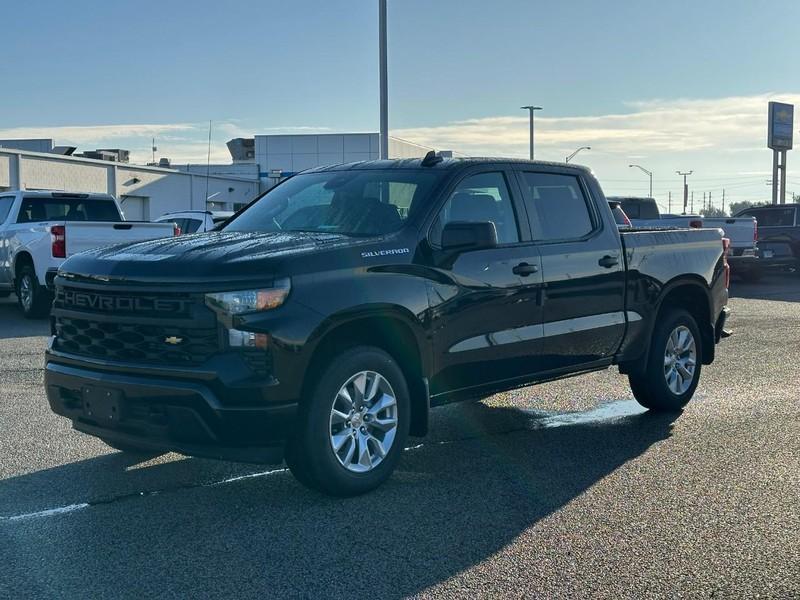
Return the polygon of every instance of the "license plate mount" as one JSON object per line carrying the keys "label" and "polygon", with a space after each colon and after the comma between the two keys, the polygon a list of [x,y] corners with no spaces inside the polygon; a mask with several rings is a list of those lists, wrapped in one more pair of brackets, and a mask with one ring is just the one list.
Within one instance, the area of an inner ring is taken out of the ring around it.
{"label": "license plate mount", "polygon": [[86,417],[91,419],[104,426],[109,426],[114,427],[119,423],[123,416],[123,393],[119,390],[107,388],[91,386],[84,386],[82,389],[82,395],[83,411]]}

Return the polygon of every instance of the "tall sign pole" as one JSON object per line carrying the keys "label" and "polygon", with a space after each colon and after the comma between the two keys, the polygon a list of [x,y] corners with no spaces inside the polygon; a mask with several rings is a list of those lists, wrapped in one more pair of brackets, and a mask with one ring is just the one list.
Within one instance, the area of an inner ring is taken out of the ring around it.
{"label": "tall sign pole", "polygon": [[683,214],[686,214],[688,201],[688,193],[687,176],[692,174],[694,171],[684,172],[676,171],[677,175],[683,176],[683,197],[684,195],[683,204]]}
{"label": "tall sign pole", "polygon": [[794,105],[777,102],[768,102],[768,147],[773,150],[772,204],[777,204],[779,200],[782,205],[786,200],[786,165],[787,151],[793,148],[793,121]]}
{"label": "tall sign pole", "polygon": [[379,0],[379,59],[380,81],[380,112],[379,159],[388,159],[388,91],[387,58],[387,0]]}

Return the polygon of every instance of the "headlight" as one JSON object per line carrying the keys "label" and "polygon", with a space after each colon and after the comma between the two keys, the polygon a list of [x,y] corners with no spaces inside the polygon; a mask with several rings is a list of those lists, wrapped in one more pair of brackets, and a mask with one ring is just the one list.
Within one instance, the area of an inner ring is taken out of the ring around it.
{"label": "headlight", "polygon": [[284,303],[291,289],[290,280],[287,278],[276,281],[273,287],[269,288],[205,294],[206,304],[213,309],[224,312],[230,315],[238,315],[269,310],[279,307]]}

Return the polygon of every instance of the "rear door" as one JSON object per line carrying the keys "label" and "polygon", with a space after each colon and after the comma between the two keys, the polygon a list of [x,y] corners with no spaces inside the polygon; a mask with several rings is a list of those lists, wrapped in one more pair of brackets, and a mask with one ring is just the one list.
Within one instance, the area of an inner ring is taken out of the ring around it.
{"label": "rear door", "polygon": [[[519,377],[537,370],[537,357],[542,334],[541,313],[541,265],[537,247],[531,243],[519,192],[512,170],[495,166],[468,172],[452,189],[429,231],[428,239],[432,250],[432,265],[440,275],[431,279],[430,292],[437,372],[431,379],[431,395],[463,389]],[[441,231],[448,222],[481,222],[492,221],[497,231],[499,245],[495,248],[454,253],[440,250]]]}
{"label": "rear door", "polygon": [[575,367],[611,357],[620,345],[625,328],[624,297],[625,277],[619,232],[611,223],[606,224],[598,210],[586,181],[571,170],[560,170],[556,166],[547,170],[519,167],[517,172],[533,237],[541,254],[544,290],[542,367],[548,370]]}

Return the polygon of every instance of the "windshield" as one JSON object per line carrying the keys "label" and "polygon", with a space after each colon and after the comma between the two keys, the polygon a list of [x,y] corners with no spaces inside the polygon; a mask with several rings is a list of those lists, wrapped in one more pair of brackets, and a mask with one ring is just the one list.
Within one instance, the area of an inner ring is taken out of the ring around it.
{"label": "windshield", "polygon": [[390,170],[359,170],[333,171],[297,175],[269,192],[224,227],[224,231],[303,231],[337,233],[355,236],[376,236],[399,230],[410,214],[425,201],[442,175],[430,170]]}

